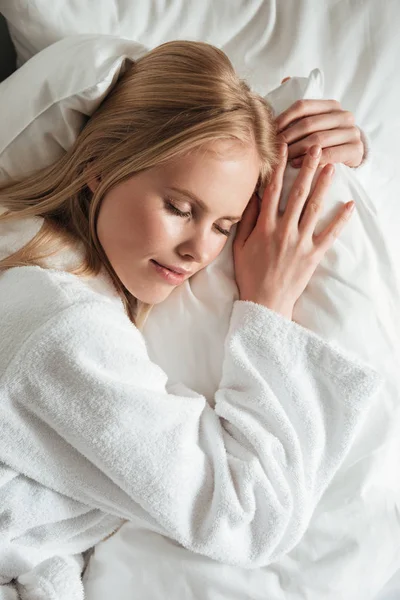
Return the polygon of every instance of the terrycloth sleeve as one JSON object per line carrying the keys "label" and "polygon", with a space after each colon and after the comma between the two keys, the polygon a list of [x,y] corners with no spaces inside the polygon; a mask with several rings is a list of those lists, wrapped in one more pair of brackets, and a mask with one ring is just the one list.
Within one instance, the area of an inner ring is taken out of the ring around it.
{"label": "terrycloth sleeve", "polygon": [[[269,564],[292,549],[304,532],[317,503],[345,456],[361,421],[382,381],[372,369],[293,322],[268,309],[251,302],[237,301],[234,305],[226,341],[222,380],[213,407],[199,394],[178,395],[167,392],[167,375],[148,358],[143,337],[124,315],[101,303],[86,303],[65,310],[33,333],[8,368],[9,401],[18,413],[18,432],[28,461],[35,459],[42,482],[97,508],[129,520],[142,519],[150,527],[195,552],[226,563],[251,568]],[[29,439],[35,436],[31,452]]]}
{"label": "terrycloth sleeve", "polygon": [[83,564],[83,558],[80,554],[73,556],[54,556],[44,561],[28,572],[21,575],[17,578],[15,585],[18,592],[18,600],[84,600],[85,595],[81,575]]}

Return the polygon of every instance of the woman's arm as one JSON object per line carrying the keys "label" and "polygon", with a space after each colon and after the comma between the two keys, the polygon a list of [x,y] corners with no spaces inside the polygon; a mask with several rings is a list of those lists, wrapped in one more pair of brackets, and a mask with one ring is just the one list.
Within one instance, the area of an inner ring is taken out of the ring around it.
{"label": "woman's arm", "polygon": [[[0,459],[22,469],[25,474],[65,495],[122,518],[141,521],[147,528],[170,537],[188,549],[226,563],[249,568],[263,566],[289,552],[302,537],[316,505],[346,455],[357,430],[379,386],[380,378],[370,369],[312,333],[272,311],[252,302],[236,301],[226,342],[222,381],[215,397],[215,410],[201,397],[167,394],[165,373],[148,358],[143,338],[122,313],[105,302],[78,303],[52,318],[30,336],[3,378],[2,389],[6,395],[0,418]],[[14,438],[23,440],[17,457]]]}

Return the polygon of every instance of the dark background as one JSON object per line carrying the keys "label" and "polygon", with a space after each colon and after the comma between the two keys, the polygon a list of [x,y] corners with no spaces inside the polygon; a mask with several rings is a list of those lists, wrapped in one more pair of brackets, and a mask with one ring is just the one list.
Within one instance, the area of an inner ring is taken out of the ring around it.
{"label": "dark background", "polygon": [[14,71],[16,67],[16,57],[14,48],[11,41],[5,21],[2,15],[0,13],[0,81],[4,80],[4,79]]}

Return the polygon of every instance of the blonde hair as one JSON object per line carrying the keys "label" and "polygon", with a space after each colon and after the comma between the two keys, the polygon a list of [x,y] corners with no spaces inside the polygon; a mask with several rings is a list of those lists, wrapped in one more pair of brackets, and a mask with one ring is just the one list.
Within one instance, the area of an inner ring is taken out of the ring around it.
{"label": "blonde hair", "polygon": [[[276,133],[272,111],[265,99],[251,91],[247,84],[237,76],[227,56],[214,46],[202,42],[176,41],[162,44],[136,61],[129,61],[123,75],[88,121],[71,148],[55,163],[20,180],[7,183],[0,187],[0,204],[8,211],[0,220],[33,216],[44,217],[44,223],[38,234],[20,250],[0,262],[0,270],[17,266],[42,265],[45,258],[56,253],[66,245],[83,244],[85,259],[73,272],[82,276],[97,275],[103,265],[110,276],[123,301],[129,317],[140,328],[152,306],[137,301],[122,284],[103,251],[96,233],[96,221],[102,199],[111,188],[137,173],[155,166],[214,141],[221,140],[236,140],[245,144],[254,143],[260,158],[260,183],[265,183],[273,168],[277,158]],[[101,183],[93,194],[89,190],[87,181],[101,173]]]}

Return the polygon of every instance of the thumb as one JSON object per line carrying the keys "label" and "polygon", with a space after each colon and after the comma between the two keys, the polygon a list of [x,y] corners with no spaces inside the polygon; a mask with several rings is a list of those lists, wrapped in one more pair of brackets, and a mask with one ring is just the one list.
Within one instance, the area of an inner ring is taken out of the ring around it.
{"label": "thumb", "polygon": [[257,222],[259,214],[259,201],[258,197],[255,192],[247,205],[240,221],[237,226],[236,234],[235,239],[235,243],[243,246],[252,232]]}

